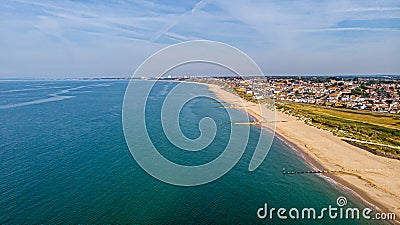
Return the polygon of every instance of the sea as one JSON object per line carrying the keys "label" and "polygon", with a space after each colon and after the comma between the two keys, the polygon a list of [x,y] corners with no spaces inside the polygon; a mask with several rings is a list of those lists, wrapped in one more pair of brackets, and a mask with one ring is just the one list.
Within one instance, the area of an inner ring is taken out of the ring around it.
{"label": "sea", "polygon": [[[282,140],[276,137],[264,162],[253,172],[248,169],[261,129],[255,126],[250,126],[250,135],[245,152],[235,166],[222,177],[206,184],[195,186],[179,186],[166,183],[148,174],[133,157],[125,139],[122,121],[122,111],[124,96],[128,81],[118,80],[0,80],[0,224],[63,224],[67,223],[92,224],[279,224],[379,224],[377,220],[329,218],[326,213],[324,218],[310,219],[278,218],[277,214],[268,214],[265,219],[261,217],[265,207],[290,209],[314,208],[318,211],[328,206],[337,207],[337,198],[344,197],[347,201],[346,207],[366,208],[364,204],[347,191],[340,188],[328,179],[315,174],[283,175],[282,169],[297,171],[311,170],[301,155]],[[217,107],[210,99],[198,98],[185,104],[181,114],[182,132],[189,138],[194,139],[200,135],[199,122],[206,114],[214,116],[218,126],[215,140],[205,151],[189,152],[178,149],[163,134],[159,111],[167,93],[179,84],[175,82],[157,82],[150,95],[146,110],[155,112],[146,115],[147,132],[164,157],[178,164],[187,165],[200,165],[218,157],[227,141],[231,124],[223,107]],[[194,95],[211,94],[205,85],[186,83],[182,86],[186,92]],[[234,144],[243,141],[239,138],[232,140]],[[136,130],[137,136],[146,131]],[[145,85],[147,81],[138,81]]]}

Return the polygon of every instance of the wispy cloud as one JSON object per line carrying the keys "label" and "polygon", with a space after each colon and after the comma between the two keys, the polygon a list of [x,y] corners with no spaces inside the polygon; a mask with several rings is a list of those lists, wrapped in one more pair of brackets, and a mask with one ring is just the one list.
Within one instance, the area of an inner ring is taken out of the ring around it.
{"label": "wispy cloud", "polygon": [[[355,71],[364,72],[373,71],[400,72],[400,67],[390,59],[399,57],[400,43],[398,36],[400,13],[400,3],[394,0],[371,1],[355,0],[328,1],[312,0],[297,0],[291,1],[269,0],[265,1],[251,0],[191,0],[180,2],[142,0],[132,1],[50,1],[4,0],[0,9],[0,49],[0,61],[4,74],[45,74],[51,71],[64,75],[69,72],[79,75],[92,74],[107,74],[114,70],[116,74],[124,74],[132,72],[134,67],[156,50],[169,44],[196,39],[209,39],[228,43],[237,46],[255,57],[267,73],[285,73],[296,71],[313,71],[317,73]],[[362,58],[360,62],[353,65],[345,63],[344,58],[351,60]],[[372,45],[375,52],[385,55],[378,59],[370,50]],[[327,62],[342,63],[333,69]],[[74,67],[66,67],[64,62],[71,62]],[[26,63],[24,68],[17,66],[21,62]],[[321,62],[317,66],[311,59]]]}
{"label": "wispy cloud", "polygon": [[399,32],[400,30],[400,29],[388,28],[380,28],[362,27],[343,27],[339,28],[331,28],[317,29],[299,30],[294,30],[294,32],[325,32],[334,31],[332,32],[339,31],[361,31],[386,32]]}
{"label": "wispy cloud", "polygon": [[[170,34],[172,34],[168,31],[179,23],[177,22],[184,20],[184,19],[192,14],[193,14],[202,9],[207,3],[205,0],[199,0],[201,1],[197,2],[191,10],[184,13],[178,16],[174,17],[174,19],[162,27],[161,29],[154,33],[153,37],[152,35],[151,41],[156,41],[163,35]],[[191,39],[180,34],[178,39],[182,41],[186,41]],[[178,37],[178,35],[174,34],[173,36],[169,35],[170,36],[175,38]]]}
{"label": "wispy cloud", "polygon": [[337,12],[377,12],[394,11],[400,11],[400,7],[369,7],[367,8],[352,8],[342,9]]}

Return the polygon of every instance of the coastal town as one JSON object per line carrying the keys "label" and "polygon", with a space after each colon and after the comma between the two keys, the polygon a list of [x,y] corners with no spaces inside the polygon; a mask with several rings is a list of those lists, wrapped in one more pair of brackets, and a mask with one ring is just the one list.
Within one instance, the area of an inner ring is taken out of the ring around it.
{"label": "coastal town", "polygon": [[280,101],[286,101],[298,103],[303,103],[343,108],[358,110],[366,110],[376,112],[396,114],[400,112],[400,80],[391,78],[343,78],[333,77],[329,78],[317,77],[302,77],[255,78],[249,78],[243,79],[234,77],[214,78],[227,84],[238,92],[254,100],[262,100],[268,98]]}

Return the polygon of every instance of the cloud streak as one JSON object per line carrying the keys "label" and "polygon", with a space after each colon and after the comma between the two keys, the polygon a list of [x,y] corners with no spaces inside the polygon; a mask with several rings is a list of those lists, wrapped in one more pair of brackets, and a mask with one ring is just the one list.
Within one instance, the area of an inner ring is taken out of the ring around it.
{"label": "cloud streak", "polygon": [[[111,75],[117,76],[130,74],[138,64],[153,52],[170,44],[196,39],[207,39],[224,42],[238,47],[254,57],[267,73],[294,73],[294,71],[313,71],[317,74],[337,72],[343,73],[347,71],[365,73],[372,71],[379,71],[387,73],[400,73],[400,66],[395,65],[393,58],[399,58],[400,42],[398,37],[400,13],[400,5],[397,1],[387,0],[378,1],[346,0],[336,1],[302,0],[287,1],[273,0],[262,1],[195,0],[168,3],[147,0],[129,1],[122,0],[113,2],[105,1],[49,1],[4,0],[0,9],[0,49],[0,63],[3,69],[1,76],[33,76],[53,74],[64,76]],[[319,61],[318,66],[310,60],[300,63],[296,62],[296,57]],[[352,65],[346,62],[356,58],[363,58]],[[334,68],[328,63],[339,64]],[[382,54],[379,59],[374,52]],[[275,66],[268,66],[272,60]],[[26,66],[20,67],[21,62]]]}
{"label": "cloud streak", "polygon": [[177,35],[170,32],[168,31],[178,24],[178,22],[183,20],[190,15],[195,13],[203,8],[207,3],[205,0],[199,0],[201,1],[197,2],[191,10],[184,13],[176,17],[171,21],[162,27],[161,29],[154,33],[154,34],[150,40],[153,41],[157,41],[161,36],[166,35],[171,36],[169,37],[177,38],[178,36],[178,40],[185,41],[191,40],[191,38],[186,37],[182,35]]}
{"label": "cloud streak", "polygon": [[331,28],[317,29],[301,30],[293,31],[296,32],[326,32],[333,31],[331,32],[340,31],[368,31],[387,32],[399,32],[400,30],[400,29],[388,28],[380,28],[362,27],[344,27],[340,28]]}

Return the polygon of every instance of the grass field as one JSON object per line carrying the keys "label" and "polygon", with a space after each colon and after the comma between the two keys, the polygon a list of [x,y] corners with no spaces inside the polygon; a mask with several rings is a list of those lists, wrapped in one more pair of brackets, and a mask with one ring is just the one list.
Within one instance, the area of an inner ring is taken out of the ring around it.
{"label": "grass field", "polygon": [[369,144],[358,143],[356,144],[370,149],[387,154],[391,154],[396,156],[400,156],[400,115],[385,114],[362,111],[325,107],[303,104],[298,104],[286,102],[278,102],[276,105],[277,109],[289,114],[295,116],[313,126],[330,131],[336,136],[349,138],[364,141],[371,142],[388,146],[384,146]]}

